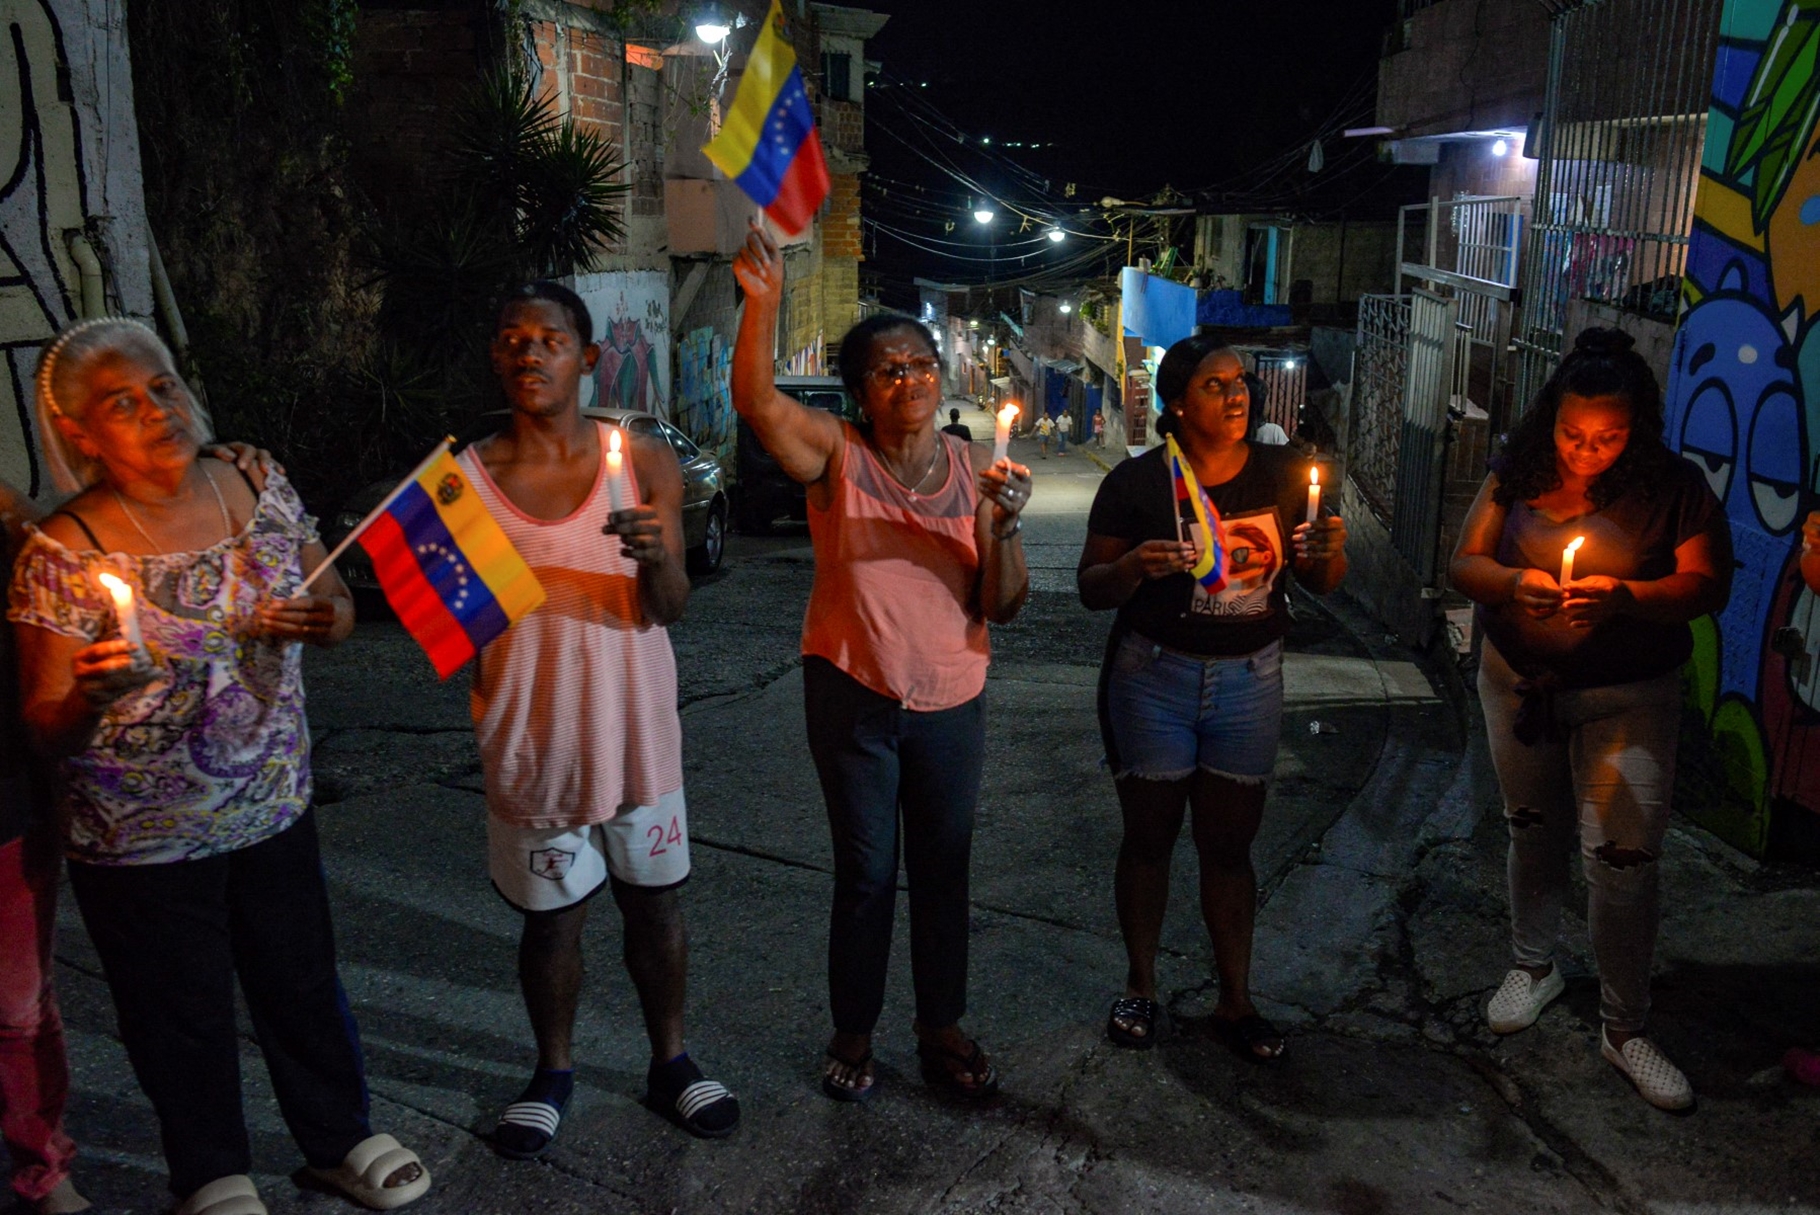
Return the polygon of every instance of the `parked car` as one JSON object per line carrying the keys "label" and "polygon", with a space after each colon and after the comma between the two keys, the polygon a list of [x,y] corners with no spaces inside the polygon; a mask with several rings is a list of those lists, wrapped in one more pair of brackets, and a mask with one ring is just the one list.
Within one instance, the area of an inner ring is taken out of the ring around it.
{"label": "parked car", "polygon": [[[684,477],[683,530],[689,571],[699,575],[718,570],[724,556],[729,511],[722,470],[718,462],[673,426],[645,412],[584,407],[583,416],[625,428],[629,433],[667,440],[677,457]],[[370,484],[350,497],[337,512],[323,539],[331,548],[352,530],[398,484],[396,478]],[[337,569],[364,605],[376,596],[380,588],[365,550],[356,543],[337,562]],[[509,415],[503,410],[487,414],[457,437],[462,445],[502,429]]]}
{"label": "parked car", "polygon": [[[807,519],[806,488],[785,474],[742,417],[737,426],[736,453],[738,516],[740,529],[747,534],[765,534],[781,516],[800,521]],[[779,390],[808,406],[822,409],[848,420],[858,420],[858,411],[838,377],[779,376],[776,383]]]}

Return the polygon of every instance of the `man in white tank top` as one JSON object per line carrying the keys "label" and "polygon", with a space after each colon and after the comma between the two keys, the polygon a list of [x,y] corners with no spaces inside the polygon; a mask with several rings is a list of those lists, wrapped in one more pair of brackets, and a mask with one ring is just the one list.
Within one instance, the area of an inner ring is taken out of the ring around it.
{"label": "man in white tank top", "polygon": [[582,979],[581,935],[592,896],[609,886],[624,919],[627,967],[638,994],[652,1048],[646,1104],[699,1137],[731,1134],[740,1116],[736,1099],[688,1058],[682,1037],[688,944],[678,892],[689,871],[675,666],[665,627],[681,617],[689,591],[681,538],[682,473],[667,442],[633,437],[619,466],[607,460],[609,427],[581,415],[579,385],[600,357],[585,304],[566,287],[542,281],[519,289],[501,310],[491,360],[512,408],[508,426],[459,456],[481,499],[545,587],[547,601],[486,647],[475,662],[471,705],[486,778],[491,877],[498,892],[525,916],[518,957],[521,987],[538,1046],[538,1067],[523,1094],[504,1111],[493,1137],[497,1152],[519,1160],[538,1156],[550,1145],[573,1087],[572,1032]]}

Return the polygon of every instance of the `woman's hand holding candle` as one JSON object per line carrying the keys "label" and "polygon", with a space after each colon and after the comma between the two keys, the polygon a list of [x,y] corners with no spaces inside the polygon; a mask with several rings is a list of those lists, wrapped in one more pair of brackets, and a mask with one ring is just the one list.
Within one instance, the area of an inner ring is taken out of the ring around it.
{"label": "woman's hand holding candle", "polygon": [[1560,609],[1564,596],[1557,583],[1548,577],[1547,572],[1534,568],[1525,568],[1515,572],[1511,590],[1511,601],[1534,619],[1544,619],[1552,615]]}
{"label": "woman's hand holding candle", "polygon": [[996,461],[977,476],[977,487],[980,494],[994,503],[991,527],[994,534],[1000,539],[1009,539],[1009,535],[1015,534],[1016,521],[1030,499],[1032,484],[1030,470],[1026,467],[1004,459]]}
{"label": "woman's hand holding candle", "polygon": [[1621,580],[1608,576],[1595,575],[1575,579],[1571,590],[1566,592],[1560,610],[1570,627],[1577,629],[1591,628],[1625,613],[1635,601],[1629,586]]}
{"label": "woman's hand holding candle", "polygon": [[146,659],[142,648],[137,648],[122,638],[108,638],[77,651],[72,662],[72,675],[78,691],[94,712],[103,711],[114,702],[154,681],[158,675],[157,669]]}
{"label": "woman's hand holding candle", "polygon": [[1008,444],[1012,426],[1019,411],[1016,403],[1008,403],[996,414],[993,464],[1008,460]]}
{"label": "woman's hand holding candle", "polygon": [[1295,557],[1299,560],[1321,562],[1333,560],[1343,554],[1348,536],[1344,520],[1337,516],[1313,518],[1295,528],[1290,537]]}

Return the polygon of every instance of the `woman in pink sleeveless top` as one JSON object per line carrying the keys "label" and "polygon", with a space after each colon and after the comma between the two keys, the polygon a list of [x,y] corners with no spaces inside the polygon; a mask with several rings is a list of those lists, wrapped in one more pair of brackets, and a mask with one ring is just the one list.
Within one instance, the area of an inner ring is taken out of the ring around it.
{"label": "woman in pink sleeveless top", "polygon": [[784,470],[806,486],[817,573],[803,629],[805,704],[809,741],[829,812],[836,880],[829,944],[829,984],[834,1026],[821,1086],[836,1101],[865,1101],[876,1080],[870,1040],[883,1005],[900,840],[909,889],[917,1048],[924,1080],[950,1094],[981,1099],[996,1091],[998,1076],[983,1050],[959,1028],[966,997],[970,844],[983,762],[983,691],[988,661],[987,623],[1011,621],[1029,594],[1019,515],[1030,494],[1029,471],[934,427],[941,400],[940,365],[930,332],[907,315],[870,317],[847,334],[839,351],[843,379],[866,417],[859,427],[779,393],[773,378],[777,319],[784,281],[783,256],[766,233],[755,226],[733,268],[747,297],[732,366],[732,403]]}

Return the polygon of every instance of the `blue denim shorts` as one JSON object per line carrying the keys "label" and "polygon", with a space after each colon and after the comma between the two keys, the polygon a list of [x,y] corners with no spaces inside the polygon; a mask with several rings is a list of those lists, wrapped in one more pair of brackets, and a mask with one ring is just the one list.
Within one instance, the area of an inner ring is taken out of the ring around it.
{"label": "blue denim shorts", "polygon": [[1115,778],[1130,776],[1158,780],[1181,780],[1199,769],[1244,783],[1262,783],[1272,774],[1279,741],[1283,708],[1282,645],[1279,640],[1249,655],[1224,658],[1203,658],[1169,650],[1136,633],[1127,634],[1113,657],[1107,685],[1107,712],[1118,761]]}

